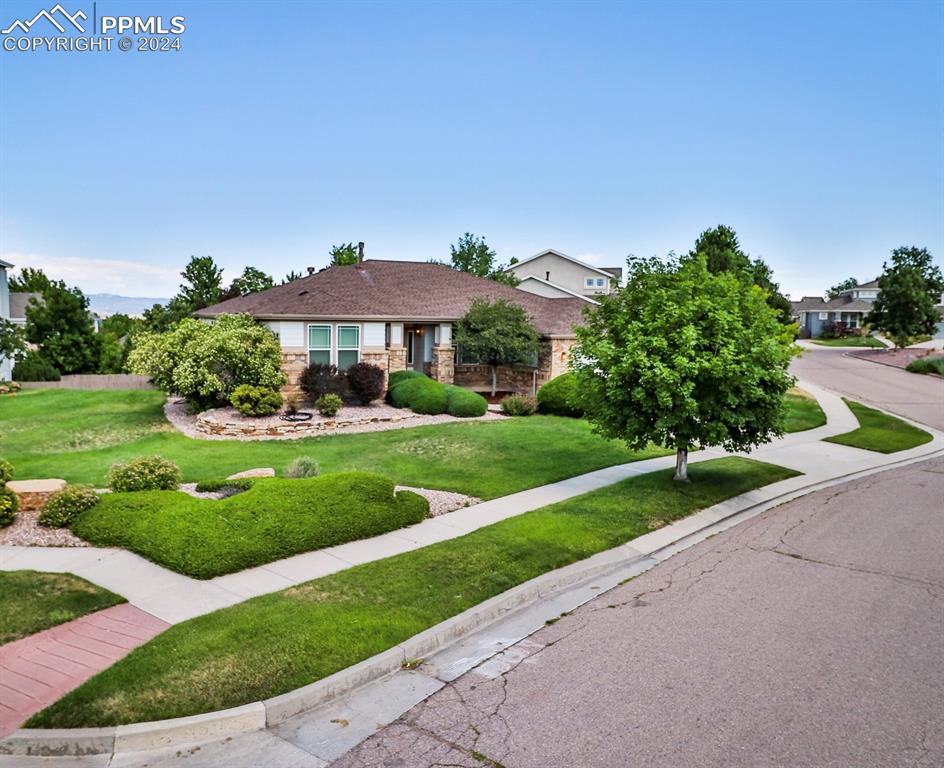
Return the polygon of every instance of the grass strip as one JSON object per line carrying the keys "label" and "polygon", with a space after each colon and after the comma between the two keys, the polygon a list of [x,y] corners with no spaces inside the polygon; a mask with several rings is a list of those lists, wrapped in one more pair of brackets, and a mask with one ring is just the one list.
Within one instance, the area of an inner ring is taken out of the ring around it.
{"label": "grass strip", "polygon": [[815,345],[830,347],[848,347],[871,348],[885,348],[885,345],[876,338],[869,336],[849,336],[849,337],[830,339],[815,339],[811,340]]}
{"label": "grass strip", "polygon": [[799,388],[793,388],[785,395],[786,412],[787,412],[785,432],[792,433],[804,431],[825,425],[827,421],[825,414],[814,397],[806,391]]}
{"label": "grass strip", "polygon": [[[323,474],[346,471],[361,471],[379,473],[402,485],[454,491],[488,500],[602,468],[668,454],[665,449],[629,450],[623,443],[594,435],[587,421],[553,416],[537,416],[484,422],[458,423],[366,433],[276,441],[194,440],[177,433],[164,419],[161,407],[163,396],[154,392],[34,390],[0,399],[0,454],[13,463],[17,479],[52,477],[102,486],[110,464],[139,456],[159,455],[180,465],[185,482],[214,479],[254,467],[274,467],[280,474],[293,459],[308,455],[317,461]],[[139,405],[133,419],[126,408],[109,417],[108,409],[111,403]],[[142,436],[136,430],[151,423],[151,432]],[[123,421],[130,418],[137,427],[125,430]],[[38,429],[32,420],[37,419],[46,426]],[[126,433],[131,440],[119,440]]]}
{"label": "grass strip", "polygon": [[0,572],[0,645],[8,643],[97,611],[126,602],[124,598],[74,575],[41,572],[30,570]]}
{"label": "grass strip", "polygon": [[835,436],[824,438],[826,441],[872,451],[888,454],[916,447],[932,440],[932,435],[927,432],[886,413],[867,407],[857,402],[842,398],[856,417],[860,425],[858,429]]}
{"label": "grass strip", "polygon": [[78,536],[95,545],[124,547],[166,567],[195,578],[206,579],[260,565],[300,553],[375,536],[422,521],[429,514],[428,500],[410,491],[395,492],[393,481],[379,475],[351,472],[304,479],[258,478],[248,490],[221,500],[199,499],[177,491],[147,491],[105,494],[96,506],[80,515],[71,528]]}
{"label": "grass strip", "polygon": [[31,719],[29,727],[104,726],[184,716],[235,706],[283,693],[325,677],[391,647],[436,624],[532,578],[616,546],[722,500],[798,474],[790,469],[732,456],[698,463],[690,467],[691,484],[674,483],[671,470],[647,474],[479,529],[468,535],[324,577],[176,625]]}

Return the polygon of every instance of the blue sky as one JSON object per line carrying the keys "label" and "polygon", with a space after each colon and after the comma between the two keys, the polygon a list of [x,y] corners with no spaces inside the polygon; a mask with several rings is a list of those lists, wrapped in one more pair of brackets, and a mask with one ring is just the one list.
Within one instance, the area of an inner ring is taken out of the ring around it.
{"label": "blue sky", "polygon": [[[814,295],[848,275],[871,280],[893,246],[912,243],[929,247],[940,262],[944,248],[944,3],[398,3],[216,2],[99,0],[98,14],[186,16],[181,52],[0,53],[0,259],[43,267],[90,292],[170,296],[190,254],[211,255],[233,275],[249,263],[277,275],[325,264],[331,243],[365,240],[370,258],[447,259],[449,244],[466,230],[485,236],[504,261],[551,247],[605,266],[624,264],[626,257],[688,250],[700,230],[722,222],[735,227],[746,250],[769,261],[785,292]],[[41,3],[3,0],[0,23],[35,15]],[[65,7],[91,13],[91,2],[76,0]]]}

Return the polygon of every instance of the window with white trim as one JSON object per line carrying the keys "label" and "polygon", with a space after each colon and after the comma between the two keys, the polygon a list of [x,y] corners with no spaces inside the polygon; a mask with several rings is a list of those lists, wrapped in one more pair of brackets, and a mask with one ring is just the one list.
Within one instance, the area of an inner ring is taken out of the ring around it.
{"label": "window with white trim", "polygon": [[352,365],[359,362],[360,350],[360,326],[356,325],[337,325],[337,368],[340,370],[345,370]]}
{"label": "window with white trim", "polygon": [[605,279],[603,278],[596,278],[596,287],[601,288],[605,286]]}
{"label": "window with white trim", "polygon": [[331,325],[308,325],[309,364],[316,363],[331,364]]}
{"label": "window with white trim", "polygon": [[590,277],[586,277],[588,278],[585,278],[585,288],[590,289],[594,288],[594,278]]}
{"label": "window with white trim", "polygon": [[819,316],[819,320],[828,320],[829,314],[828,312],[819,312],[818,315]]}

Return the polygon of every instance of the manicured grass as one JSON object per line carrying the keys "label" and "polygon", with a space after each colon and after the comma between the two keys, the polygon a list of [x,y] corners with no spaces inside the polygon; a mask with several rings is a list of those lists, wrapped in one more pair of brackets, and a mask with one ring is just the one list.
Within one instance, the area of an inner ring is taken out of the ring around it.
{"label": "manicured grass", "polygon": [[899,419],[851,400],[843,399],[859,421],[860,427],[852,431],[824,439],[831,442],[888,454],[916,447],[932,440],[932,435]]}
{"label": "manicured grass", "polygon": [[102,609],[126,602],[124,598],[73,575],[21,570],[0,573],[0,645],[11,642]]}
{"label": "manicured grass", "polygon": [[810,340],[816,345],[832,347],[852,347],[875,348],[885,348],[885,345],[876,338],[869,336],[849,336],[844,338],[832,339],[816,339]]}
{"label": "manicured grass", "polygon": [[[159,392],[82,392],[63,390],[33,391],[0,400],[0,455],[13,462],[17,479],[52,477],[103,486],[109,465],[138,456],[159,455],[180,464],[185,482],[217,478],[253,467],[273,467],[280,473],[293,458],[306,455],[317,460],[323,474],[342,471],[367,471],[385,475],[399,484],[454,491],[487,499],[557,481],[592,470],[669,453],[661,449],[631,451],[622,443],[595,436],[586,421],[548,416],[536,416],[491,422],[460,423],[358,434],[275,441],[197,441],[178,434],[163,418]],[[119,441],[125,419],[139,428],[150,423],[152,431]],[[117,425],[107,434],[108,401],[137,404],[110,417]],[[66,442],[56,436],[61,416],[71,437]],[[32,418],[43,418],[43,429],[34,428]],[[93,450],[81,448],[90,439]]]}
{"label": "manicured grass", "polygon": [[643,475],[576,498],[491,525],[459,538],[357,567],[176,625],[31,719],[28,726],[55,727],[101,726],[183,716],[239,705],[295,689],[361,661],[522,582],[645,534],[654,528],[741,493],[797,475],[790,469],[734,457],[696,463],[690,467],[691,485],[671,481],[672,470]]}
{"label": "manicured grass", "polygon": [[785,397],[787,413],[785,432],[792,433],[804,431],[824,425],[827,421],[824,413],[815,398],[807,392],[798,388],[792,388]]}
{"label": "manicured grass", "polygon": [[374,536],[425,520],[429,509],[426,499],[406,490],[395,493],[392,480],[367,473],[337,473],[326,476],[302,479],[268,478],[257,480],[249,490],[221,500],[199,499],[177,491],[148,491],[106,494],[94,508],[82,513],[72,526],[77,535],[95,545],[124,547],[166,567],[196,578],[211,578],[316,549]]}
{"label": "manicured grass", "polygon": [[908,364],[906,370],[913,373],[924,374],[936,374],[944,376],[944,356],[921,358],[915,360]]}

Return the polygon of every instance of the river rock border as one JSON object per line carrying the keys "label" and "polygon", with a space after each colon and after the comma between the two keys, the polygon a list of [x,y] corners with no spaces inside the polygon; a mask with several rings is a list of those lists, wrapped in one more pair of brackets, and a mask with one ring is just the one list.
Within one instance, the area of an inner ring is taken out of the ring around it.
{"label": "river rock border", "polygon": [[401,414],[380,416],[376,415],[344,419],[313,419],[309,421],[260,424],[218,420],[214,411],[208,411],[198,415],[196,419],[196,429],[208,435],[227,437],[272,437],[305,434],[341,430],[346,428],[384,422],[396,422],[415,418],[419,415],[407,410]]}

